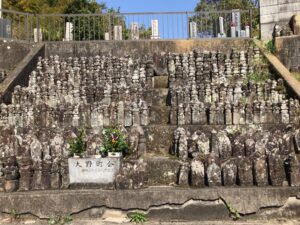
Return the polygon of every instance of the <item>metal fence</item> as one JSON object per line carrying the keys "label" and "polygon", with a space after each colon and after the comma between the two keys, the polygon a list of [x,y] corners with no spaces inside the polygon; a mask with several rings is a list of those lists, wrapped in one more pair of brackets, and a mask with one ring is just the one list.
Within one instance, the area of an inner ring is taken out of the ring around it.
{"label": "metal fence", "polygon": [[151,13],[120,13],[86,14],[40,14],[38,15],[7,10],[2,9],[2,18],[0,18],[0,38],[24,40],[32,42],[49,41],[81,41],[104,40],[133,40],[156,39],[186,39],[209,38],[238,37],[251,37],[252,25],[252,12],[248,10],[215,11],[211,12],[173,12]]}

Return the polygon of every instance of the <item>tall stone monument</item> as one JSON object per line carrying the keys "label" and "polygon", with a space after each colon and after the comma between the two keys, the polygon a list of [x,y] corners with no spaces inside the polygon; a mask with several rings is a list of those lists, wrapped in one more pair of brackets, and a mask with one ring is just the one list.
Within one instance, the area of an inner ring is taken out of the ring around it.
{"label": "tall stone monument", "polygon": [[131,25],[131,39],[134,40],[139,40],[139,24],[137,22],[133,22]]}
{"label": "tall stone monument", "polygon": [[218,37],[222,38],[227,36],[226,35],[224,28],[224,18],[223,17],[219,17],[219,30]]}
{"label": "tall stone monument", "polygon": [[120,25],[116,25],[118,26],[114,26],[114,40],[122,40],[122,26]]}
{"label": "tall stone monument", "polygon": [[190,38],[192,39],[197,38],[197,23],[193,21],[194,22],[190,22],[189,26],[190,24]]}
{"label": "tall stone monument", "polygon": [[43,40],[42,33],[41,29],[35,28],[34,29],[34,42],[39,42]]}
{"label": "tall stone monument", "polygon": [[151,20],[152,33],[151,38],[152,39],[160,39],[159,34],[159,28],[158,21],[156,18],[155,20]]}
{"label": "tall stone monument", "polygon": [[73,32],[74,28],[73,23],[69,22],[66,22],[65,29],[65,36],[64,41],[73,41]]}
{"label": "tall stone monument", "polygon": [[232,10],[232,24],[235,28],[235,30],[237,37],[240,37],[241,25],[241,15],[239,10]]}

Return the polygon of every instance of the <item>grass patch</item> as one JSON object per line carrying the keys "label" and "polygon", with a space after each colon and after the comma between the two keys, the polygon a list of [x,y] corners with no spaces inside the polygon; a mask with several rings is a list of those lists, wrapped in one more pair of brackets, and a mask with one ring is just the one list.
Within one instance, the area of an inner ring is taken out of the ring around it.
{"label": "grass patch", "polygon": [[264,44],[264,50],[266,50],[268,52],[273,54],[276,53],[276,48],[272,40],[268,41]]}
{"label": "grass patch", "polygon": [[137,212],[135,212],[129,216],[130,220],[130,222],[137,223],[144,223],[148,221],[148,220],[145,214],[143,213]]}
{"label": "grass patch", "polygon": [[292,73],[291,73],[299,82],[300,80],[300,72],[294,72]]}
{"label": "grass patch", "polygon": [[271,77],[270,73],[266,72],[254,72],[252,73],[247,75],[247,81],[250,82],[248,81],[253,81],[255,83],[263,83],[267,81],[269,79],[271,79]]}

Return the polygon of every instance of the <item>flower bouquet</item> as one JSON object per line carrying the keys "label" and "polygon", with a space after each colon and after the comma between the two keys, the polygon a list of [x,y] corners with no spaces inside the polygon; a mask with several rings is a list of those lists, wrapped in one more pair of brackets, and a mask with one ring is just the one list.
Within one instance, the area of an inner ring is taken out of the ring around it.
{"label": "flower bouquet", "polygon": [[107,128],[103,130],[104,140],[103,144],[100,148],[100,153],[103,158],[109,154],[109,156],[120,156],[123,154],[121,153],[126,154],[129,148],[129,147],[125,140],[124,136],[120,130],[116,128]]}

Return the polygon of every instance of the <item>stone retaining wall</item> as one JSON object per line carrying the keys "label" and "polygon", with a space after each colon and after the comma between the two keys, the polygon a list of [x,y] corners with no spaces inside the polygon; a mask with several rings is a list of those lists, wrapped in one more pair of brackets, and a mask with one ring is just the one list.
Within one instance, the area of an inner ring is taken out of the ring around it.
{"label": "stone retaining wall", "polygon": [[232,48],[236,48],[239,50],[244,50],[249,47],[250,39],[246,38],[240,39],[229,38],[231,39],[213,39],[191,40],[159,40],[151,41],[147,40],[131,41],[116,41],[72,42],[52,42],[46,43],[46,57],[50,57],[52,55],[57,55],[64,58],[67,57],[79,57],[83,56],[87,57],[105,54],[106,53],[110,53],[116,57],[122,57],[125,55],[129,55],[135,58],[149,54],[165,52],[175,52],[182,53],[191,51],[194,49],[201,51],[207,50],[208,51],[215,51],[219,50],[223,52],[229,52]]}
{"label": "stone retaining wall", "polygon": [[276,50],[277,52],[277,56],[280,60],[289,70],[294,72],[299,71],[300,71],[300,36],[290,36],[288,37],[280,37],[276,38],[275,43]]}
{"label": "stone retaining wall", "polygon": [[272,38],[272,34],[275,24],[287,24],[293,15],[300,13],[300,2],[297,0],[263,0],[261,1],[260,2],[260,11],[261,33],[261,37],[263,40],[267,40]]}

